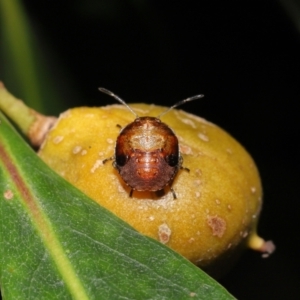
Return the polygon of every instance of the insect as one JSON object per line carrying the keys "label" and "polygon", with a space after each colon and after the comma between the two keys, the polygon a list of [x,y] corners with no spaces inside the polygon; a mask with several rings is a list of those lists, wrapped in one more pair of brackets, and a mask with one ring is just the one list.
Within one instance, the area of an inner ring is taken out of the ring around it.
{"label": "insect", "polygon": [[113,160],[113,165],[117,170],[124,181],[131,189],[129,196],[132,197],[133,191],[150,191],[154,192],[158,195],[164,194],[165,187],[169,186],[175,200],[177,198],[176,194],[172,187],[172,184],[176,175],[181,168],[187,171],[190,169],[182,167],[183,159],[179,151],[178,139],[172,129],[160,120],[160,118],[174,108],[179,106],[187,102],[201,98],[205,95],[200,94],[178,102],[156,117],[145,116],[140,117],[127,105],[125,101],[110,91],[104,88],[99,88],[100,91],[111,96],[129,109],[135,116],[135,120],[122,128],[116,141],[114,156],[103,161],[104,164],[109,160]]}

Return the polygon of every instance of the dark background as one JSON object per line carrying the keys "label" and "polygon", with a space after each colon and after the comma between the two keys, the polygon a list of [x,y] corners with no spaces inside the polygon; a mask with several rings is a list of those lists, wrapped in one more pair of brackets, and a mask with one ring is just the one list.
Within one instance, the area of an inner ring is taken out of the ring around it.
{"label": "dark background", "polygon": [[205,93],[205,99],[184,105],[183,109],[199,115],[219,125],[229,132],[247,148],[254,158],[261,173],[264,189],[264,206],[259,227],[260,235],[275,242],[277,246],[276,252],[269,259],[262,259],[260,254],[248,251],[228,275],[220,281],[237,299],[299,299],[299,269],[299,212],[298,171],[299,167],[297,142],[299,135],[297,101],[300,95],[300,34],[279,3],[275,1],[152,1],[106,0],[48,1],[25,0],[25,6],[41,45],[41,53],[57,62],[48,68],[57,79],[56,87],[64,97],[64,107],[100,105],[115,103],[113,99],[100,93],[96,88],[103,86],[113,91],[128,102],[141,102],[161,104],[168,106],[187,97],[201,93]]}

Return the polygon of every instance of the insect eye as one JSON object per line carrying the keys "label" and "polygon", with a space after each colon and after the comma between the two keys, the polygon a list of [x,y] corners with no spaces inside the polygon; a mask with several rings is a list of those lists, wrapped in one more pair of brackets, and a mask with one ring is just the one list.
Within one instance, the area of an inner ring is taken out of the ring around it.
{"label": "insect eye", "polygon": [[178,155],[174,154],[171,154],[167,156],[166,159],[167,163],[172,167],[176,166],[178,163]]}
{"label": "insect eye", "polygon": [[116,162],[118,166],[124,166],[126,163],[128,159],[128,156],[120,154],[121,155],[117,155],[116,158]]}

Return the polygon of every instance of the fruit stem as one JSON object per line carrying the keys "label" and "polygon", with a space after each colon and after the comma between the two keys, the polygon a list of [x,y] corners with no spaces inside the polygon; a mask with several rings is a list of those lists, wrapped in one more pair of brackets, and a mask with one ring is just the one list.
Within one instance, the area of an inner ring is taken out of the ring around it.
{"label": "fruit stem", "polygon": [[274,252],[276,248],[275,244],[271,241],[266,241],[262,238],[258,236],[256,232],[255,232],[251,234],[248,240],[248,247],[252,249],[253,250],[261,252],[263,258],[267,258],[269,256]]}
{"label": "fruit stem", "polygon": [[39,113],[25,105],[24,102],[18,99],[8,92],[3,83],[0,80],[0,108],[19,128],[24,135],[27,136],[33,146],[40,146],[44,139],[45,135],[54,124],[56,122],[57,118],[50,116],[45,116]]}

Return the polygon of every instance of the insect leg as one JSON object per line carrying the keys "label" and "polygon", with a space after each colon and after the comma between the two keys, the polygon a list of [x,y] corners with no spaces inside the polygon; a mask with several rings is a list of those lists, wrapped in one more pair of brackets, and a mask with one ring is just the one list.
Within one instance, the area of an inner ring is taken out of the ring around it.
{"label": "insect leg", "polygon": [[131,198],[134,190],[132,188],[129,195],[130,199]]}
{"label": "insect leg", "polygon": [[190,172],[190,169],[182,166],[180,166],[181,171],[182,170],[186,170],[184,171]]}
{"label": "insect leg", "polygon": [[171,186],[170,189],[173,195],[174,200],[177,199],[176,193],[175,192],[173,188]]}
{"label": "insect leg", "polygon": [[107,163],[106,162],[114,159],[114,156],[107,158],[102,161],[103,164]]}

